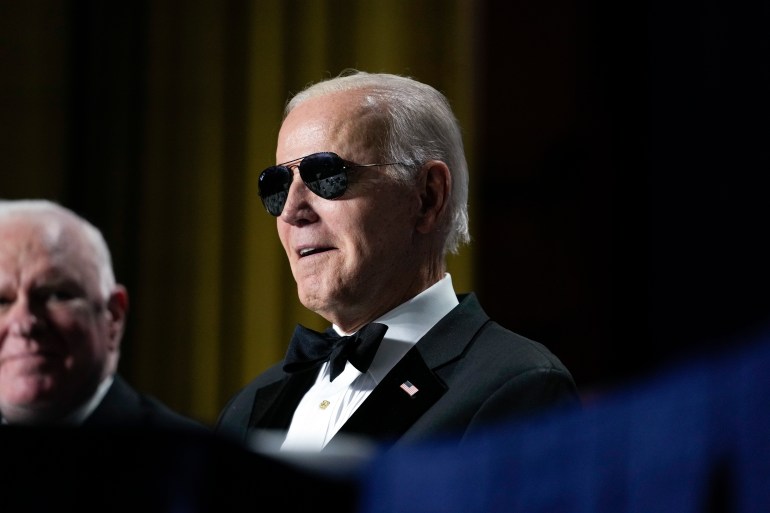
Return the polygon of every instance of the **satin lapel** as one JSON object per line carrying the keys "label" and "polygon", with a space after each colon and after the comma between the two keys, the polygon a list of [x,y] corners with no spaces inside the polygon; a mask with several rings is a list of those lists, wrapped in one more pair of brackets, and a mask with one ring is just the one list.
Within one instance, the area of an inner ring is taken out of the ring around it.
{"label": "satin lapel", "polygon": [[475,295],[472,293],[459,296],[460,304],[442,319],[416,344],[427,366],[434,370],[448,363],[461,357],[484,324],[489,321],[489,317],[482,309]]}
{"label": "satin lapel", "polygon": [[[447,391],[444,381],[435,373],[450,367],[449,363],[460,358],[481,328],[488,320],[474,293],[458,296],[460,303],[419,341],[388,374],[343,426],[339,433],[374,437],[380,439],[394,439],[404,434],[409,427]],[[418,391],[411,396],[400,385],[410,382]],[[334,438],[327,447],[334,445]]]}
{"label": "satin lapel", "polygon": [[249,421],[249,427],[253,429],[288,429],[290,423],[295,410],[304,395],[314,382],[318,372],[318,367],[289,375],[284,379],[266,386],[258,390],[255,395],[252,411]]}
{"label": "satin lapel", "polygon": [[[340,433],[385,439],[392,439],[400,436],[429,408],[445,393],[446,387],[424,362],[418,350],[414,346],[384,378],[341,429]],[[329,445],[333,444],[334,438]]]}

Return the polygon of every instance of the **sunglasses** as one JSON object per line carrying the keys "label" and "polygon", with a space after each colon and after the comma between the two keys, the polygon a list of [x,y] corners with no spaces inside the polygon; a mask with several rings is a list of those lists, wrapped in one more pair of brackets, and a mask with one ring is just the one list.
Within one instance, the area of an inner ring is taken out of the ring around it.
{"label": "sunglasses", "polygon": [[268,213],[274,216],[280,216],[287,200],[288,194],[293,178],[292,167],[298,167],[300,176],[307,188],[319,197],[329,200],[337,198],[343,195],[347,189],[348,183],[347,171],[352,169],[370,167],[393,165],[403,163],[363,164],[356,164],[345,160],[335,153],[331,152],[319,152],[274,166],[269,167],[260,174],[258,182],[259,195]]}

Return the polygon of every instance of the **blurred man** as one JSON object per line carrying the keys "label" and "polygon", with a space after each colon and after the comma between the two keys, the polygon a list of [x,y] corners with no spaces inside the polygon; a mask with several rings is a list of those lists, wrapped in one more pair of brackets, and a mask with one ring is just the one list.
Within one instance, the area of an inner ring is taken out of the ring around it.
{"label": "blurred man", "polygon": [[124,330],[128,306],[128,294],[123,286],[115,282],[110,253],[102,234],[92,225],[69,210],[46,200],[0,201],[0,360],[0,423],[15,425],[70,425],[122,427],[126,426],[205,429],[203,425],[173,411],[153,398],[140,394],[117,374],[121,340]]}

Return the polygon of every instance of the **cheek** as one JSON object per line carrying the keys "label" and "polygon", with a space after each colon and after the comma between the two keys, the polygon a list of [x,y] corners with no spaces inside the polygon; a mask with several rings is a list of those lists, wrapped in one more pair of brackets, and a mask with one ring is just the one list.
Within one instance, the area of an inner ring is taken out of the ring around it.
{"label": "cheek", "polygon": [[[90,311],[80,310],[76,310],[68,312],[62,312],[49,317],[51,323],[57,334],[67,345],[67,350],[70,355],[70,359],[90,359],[94,355],[106,350],[110,338],[106,319]],[[70,360],[69,365],[74,364]]]}
{"label": "cheek", "polygon": [[404,211],[394,208],[387,215],[376,214],[363,225],[368,227],[366,232],[361,234],[361,242],[370,246],[370,251],[383,257],[399,252],[411,246],[413,234],[411,219]]}
{"label": "cheek", "polygon": [[61,336],[65,337],[78,336],[91,331],[92,327],[95,323],[92,317],[77,309],[55,310],[49,312],[48,319],[51,326]]}
{"label": "cheek", "polygon": [[[284,251],[284,253],[288,260],[291,261],[293,256],[290,251],[290,238],[289,234],[290,228],[284,223],[279,223],[277,231],[279,241]],[[262,251],[275,251],[275,248],[273,244],[274,239],[269,241],[263,248]]]}

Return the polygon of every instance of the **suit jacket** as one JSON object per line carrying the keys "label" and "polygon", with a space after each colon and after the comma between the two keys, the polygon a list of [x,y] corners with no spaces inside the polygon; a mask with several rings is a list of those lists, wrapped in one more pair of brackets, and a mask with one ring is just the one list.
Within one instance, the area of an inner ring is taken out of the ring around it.
{"label": "suit jacket", "polygon": [[[460,304],[436,324],[396,365],[376,387],[325,448],[334,447],[334,442],[345,435],[354,435],[384,444],[413,442],[444,435],[464,438],[498,421],[560,404],[579,405],[577,389],[572,376],[563,363],[543,345],[508,330],[491,320],[481,306],[473,293],[459,296]],[[283,430],[288,428],[294,410],[304,394],[314,382],[319,368],[287,375],[279,363],[260,374],[233,397],[221,412],[215,427],[216,432],[246,443],[254,430]],[[408,380],[418,391],[411,396],[400,386]]]}
{"label": "suit jacket", "polygon": [[199,432],[212,432],[205,425],[191,418],[181,415],[151,396],[139,393],[120,375],[116,373],[112,384],[100,403],[83,422],[80,426],[90,428],[132,428],[178,430],[183,429],[189,429]]}
{"label": "suit jacket", "polygon": [[203,424],[182,415],[172,410],[154,397],[139,393],[120,376],[116,374],[113,383],[101,402],[91,414],[83,423],[83,427],[134,427],[155,429],[155,428],[175,430],[179,429],[208,430]]}

